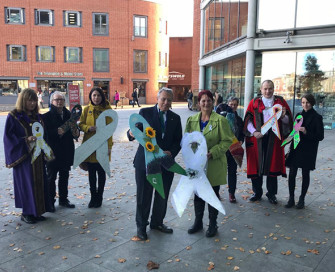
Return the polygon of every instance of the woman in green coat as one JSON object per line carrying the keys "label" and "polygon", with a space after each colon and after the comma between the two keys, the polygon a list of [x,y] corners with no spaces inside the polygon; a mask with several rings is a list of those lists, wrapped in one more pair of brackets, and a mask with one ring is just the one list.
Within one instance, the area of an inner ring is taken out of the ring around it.
{"label": "woman in green coat", "polygon": [[[220,185],[226,184],[227,168],[226,152],[232,143],[232,141],[234,136],[226,118],[214,112],[213,111],[213,104],[214,100],[211,92],[207,90],[203,90],[198,95],[198,100],[201,112],[188,118],[186,126],[185,132],[189,132],[198,131],[202,132],[206,140],[208,150],[207,157],[207,177],[213,188],[215,193],[219,198],[219,193]],[[203,229],[203,218],[205,202],[196,195],[194,197],[195,221],[192,227],[188,231],[189,235],[195,233]],[[206,233],[206,237],[213,237],[217,232],[217,221],[218,211],[212,206],[208,205],[209,217],[209,227]]]}

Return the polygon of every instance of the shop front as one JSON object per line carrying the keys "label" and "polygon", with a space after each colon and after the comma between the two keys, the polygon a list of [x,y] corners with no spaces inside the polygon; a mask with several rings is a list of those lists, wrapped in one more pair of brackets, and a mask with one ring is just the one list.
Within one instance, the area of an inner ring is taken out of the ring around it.
{"label": "shop front", "polygon": [[133,91],[136,87],[138,90],[138,100],[140,105],[145,104],[146,104],[146,87],[148,80],[146,79],[134,79],[132,80],[133,84]]}
{"label": "shop front", "polygon": [[28,79],[30,78],[16,78],[4,77],[0,77],[0,96],[17,96],[20,92],[22,90],[26,88],[28,88]]}

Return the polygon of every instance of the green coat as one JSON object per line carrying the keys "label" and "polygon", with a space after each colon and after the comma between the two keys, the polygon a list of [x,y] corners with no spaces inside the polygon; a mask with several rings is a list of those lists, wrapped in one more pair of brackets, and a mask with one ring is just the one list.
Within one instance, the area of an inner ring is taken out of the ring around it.
{"label": "green coat", "polygon": [[[212,111],[209,121],[207,125],[203,130],[203,134],[206,140],[208,151],[212,153],[212,158],[208,160],[207,173],[207,177],[210,182],[212,186],[222,185],[227,183],[227,167],[226,152],[232,143],[234,135],[232,131],[226,118]],[[185,132],[200,131],[200,124],[201,112],[197,114],[189,117],[187,121],[186,126]]]}

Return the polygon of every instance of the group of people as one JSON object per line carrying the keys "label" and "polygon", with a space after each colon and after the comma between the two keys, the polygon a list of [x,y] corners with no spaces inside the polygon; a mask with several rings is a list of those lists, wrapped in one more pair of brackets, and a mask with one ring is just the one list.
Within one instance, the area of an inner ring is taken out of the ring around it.
{"label": "group of people", "polygon": [[[274,95],[274,83],[268,79],[261,84],[261,94],[250,101],[243,121],[237,113],[239,99],[233,96],[225,103],[220,103],[213,112],[215,99],[210,91],[204,90],[198,93],[199,112],[187,119],[185,132],[200,131],[206,140],[208,150],[207,157],[207,177],[216,195],[220,198],[219,192],[220,186],[227,183],[228,173],[229,202],[236,203],[237,164],[229,150],[235,136],[241,145],[245,140],[247,159],[247,175],[252,181],[253,194],[249,200],[253,202],[261,200],[263,193],[263,176],[267,176],[267,197],[270,203],[277,204],[278,176],[286,177],[286,167],[289,167],[289,200],[285,207],[290,208],[294,206],[295,181],[298,168],[302,169],[302,190],[296,207],[300,209],[304,207],[304,201],[310,181],[310,171],[314,170],[319,140],[324,138],[322,118],[313,108],[315,100],[312,94],[302,95],[302,111],[296,115],[303,115],[303,122],[299,129],[300,142],[296,149],[291,143],[289,154],[285,160],[284,148],[281,143],[292,131],[293,118],[289,106],[282,97]],[[59,127],[70,118],[70,113],[66,108],[63,93],[55,92],[51,97],[51,110],[42,116],[38,112],[38,99],[34,90],[26,89],[21,92],[14,110],[8,114],[5,128],[4,139],[6,166],[13,168],[13,172],[16,208],[22,208],[21,219],[27,223],[33,223],[46,219],[41,214],[55,211],[56,189],[56,179],[59,174],[58,185],[59,205],[68,208],[76,207],[68,199],[68,183],[70,167],[73,163],[74,145],[73,141],[79,137],[80,130],[84,132],[83,143],[96,133],[96,120],[102,112],[112,108],[101,88],[93,88],[89,94],[89,105],[85,107],[81,115],[78,129],[65,131]],[[145,151],[142,145],[139,146],[133,162],[135,169],[135,178],[137,187],[136,198],[136,215],[137,235],[140,240],[147,240],[147,225],[153,230],[172,234],[174,229],[164,224],[169,193],[175,174],[161,168],[165,199],[155,190],[150,221],[149,220],[154,189],[146,178]],[[171,111],[173,92],[169,87],[158,90],[156,106],[143,108],[139,112],[154,130],[158,146],[169,156],[175,158],[181,149],[182,129],[180,116]],[[91,198],[87,208],[97,208],[102,205],[106,174],[97,160],[95,151],[84,162],[88,170]],[[44,125],[46,141],[54,152],[55,160],[46,162],[42,152],[32,164],[32,149],[37,138],[32,134],[32,125],[35,121]],[[195,194],[194,199],[195,219],[193,225],[187,230],[191,234],[202,231],[205,202]],[[282,112],[277,121],[281,139],[270,129],[263,136],[261,126],[274,115],[273,108],[275,104],[281,104]],[[207,237],[215,236],[218,228],[217,221],[218,211],[208,204],[209,226],[206,232]],[[233,125],[224,117],[228,111],[235,116]],[[108,141],[109,161],[113,142],[112,136]],[[130,129],[126,134],[131,142],[135,139]],[[107,123],[114,121],[109,119]]]}

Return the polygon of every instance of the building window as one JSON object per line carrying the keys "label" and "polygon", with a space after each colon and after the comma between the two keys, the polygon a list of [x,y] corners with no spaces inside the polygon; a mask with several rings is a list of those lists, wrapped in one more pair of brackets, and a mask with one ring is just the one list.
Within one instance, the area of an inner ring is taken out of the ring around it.
{"label": "building window", "polygon": [[212,40],[221,40],[223,39],[224,25],[224,18],[210,18],[210,34],[209,39]]}
{"label": "building window", "polygon": [[65,47],[64,50],[64,58],[66,63],[81,63],[82,61],[82,48],[76,47]]}
{"label": "building window", "polygon": [[147,17],[145,16],[136,16],[138,15],[134,16],[134,36],[137,37],[147,37]]}
{"label": "building window", "polygon": [[8,24],[23,24],[25,23],[24,10],[23,8],[5,8],[5,23]]}
{"label": "building window", "polygon": [[7,60],[10,61],[26,61],[26,46],[20,45],[7,45]]}
{"label": "building window", "polygon": [[162,64],[161,52],[159,52],[159,66],[163,65]]}
{"label": "building window", "polygon": [[96,72],[109,72],[109,49],[100,49],[94,48],[93,51],[93,71]]}
{"label": "building window", "polygon": [[36,49],[36,60],[39,62],[54,62],[55,60],[55,47],[51,46],[37,46]]}
{"label": "building window", "polygon": [[73,11],[64,11],[64,26],[80,27],[81,25],[81,12]]}
{"label": "building window", "polygon": [[159,33],[162,33],[163,31],[163,22],[162,18],[159,18]]}
{"label": "building window", "polygon": [[167,58],[167,53],[165,53],[165,67],[167,67],[168,57]]}
{"label": "building window", "polygon": [[93,13],[93,35],[99,35],[108,36],[109,31],[108,14],[104,13]]}
{"label": "building window", "polygon": [[134,50],[134,73],[147,73],[147,51],[138,50]]}
{"label": "building window", "polygon": [[38,25],[45,25],[49,26],[54,24],[53,15],[53,10],[35,10],[35,24]]}

